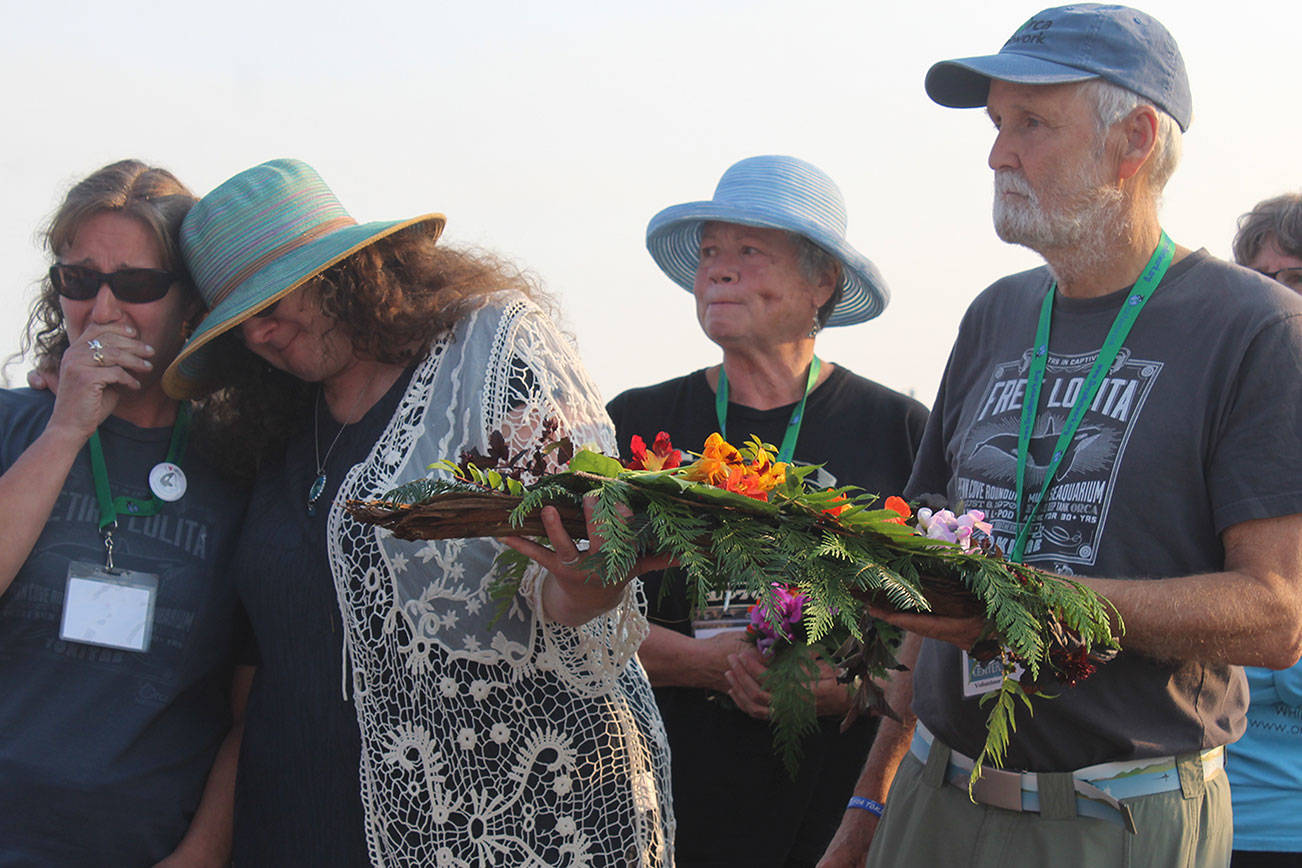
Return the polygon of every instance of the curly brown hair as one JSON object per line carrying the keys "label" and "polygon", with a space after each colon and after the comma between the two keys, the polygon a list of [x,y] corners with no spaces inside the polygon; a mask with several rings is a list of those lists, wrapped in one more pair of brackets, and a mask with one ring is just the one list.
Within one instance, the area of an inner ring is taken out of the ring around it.
{"label": "curly brown hair", "polygon": [[[116,212],[133,218],[150,232],[160,253],[163,268],[179,276],[184,292],[198,298],[182,259],[178,240],[181,223],[189,210],[198,200],[171,172],[129,158],[105,166],[73,186],[43,232],[44,247],[55,257],[71,245],[76,234],[87,219],[103,212]],[[42,278],[39,295],[32,305],[18,353],[8,361],[30,355],[39,364],[57,368],[69,344],[58,294],[47,274]]]}
{"label": "curly brown hair", "polygon": [[[437,244],[426,227],[416,224],[379,240],[325,270],[299,290],[313,288],[324,312],[345,333],[356,355],[388,364],[412,365],[422,359],[436,341],[449,335],[460,318],[490,295],[511,291],[523,294],[554,315],[556,307],[532,275],[487,251]],[[304,382],[269,365],[243,347],[237,327],[215,339],[210,379],[224,386],[203,400],[213,423],[208,435],[219,442],[244,441],[240,477],[251,477],[263,461],[279,455],[286,441],[306,420],[319,385]]]}
{"label": "curly brown hair", "polygon": [[503,291],[518,291],[549,309],[552,305],[532,276],[489,252],[441,245],[418,223],[385,237],[355,253],[323,272],[310,285],[317,291],[323,311],[342,327],[358,356],[392,364],[409,364],[424,356],[434,341],[446,335],[463,315],[486,296]]}

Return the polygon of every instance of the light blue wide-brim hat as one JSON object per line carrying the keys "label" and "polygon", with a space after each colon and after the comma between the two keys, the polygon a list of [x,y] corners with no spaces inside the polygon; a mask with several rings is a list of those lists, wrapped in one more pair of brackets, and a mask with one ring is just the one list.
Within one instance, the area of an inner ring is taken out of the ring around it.
{"label": "light blue wide-brim hat", "polygon": [[200,295],[209,311],[163,376],[163,386],[170,396],[187,399],[210,389],[211,342],[350,255],[383,238],[410,227],[438,238],[446,222],[443,214],[428,214],[405,220],[356,223],[316,171],[302,161],[280,158],[241,172],[206,195],[187,214],[179,235],[182,252]]}
{"label": "light blue wide-brim hat", "polygon": [[646,245],[654,261],[672,281],[692,292],[698,265],[702,224],[712,221],[786,230],[804,236],[835,257],[842,264],[841,296],[825,325],[838,326],[860,323],[878,316],[889,302],[889,291],[876,266],[846,241],[846,208],[839,188],[826,173],[809,163],[791,156],[767,155],[744,159],[731,166],[720,179],[712,199],[668,207],[653,217],[647,228]]}

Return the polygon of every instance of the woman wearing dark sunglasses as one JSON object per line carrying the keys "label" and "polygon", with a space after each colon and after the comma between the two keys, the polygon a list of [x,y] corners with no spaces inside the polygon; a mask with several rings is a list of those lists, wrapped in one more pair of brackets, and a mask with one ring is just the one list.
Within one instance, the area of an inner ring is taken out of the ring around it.
{"label": "woman wearing dark sunglasses", "polygon": [[163,392],[160,379],[201,307],[178,253],[177,232],[195,198],[173,175],[134,160],[105,166],[71,189],[44,236],[55,259],[31,314],[23,347],[57,374],[54,391],[0,389],[0,501],[7,505],[0,532],[0,864],[65,866],[80,865],[222,864],[228,858],[234,772],[240,729],[231,722],[247,693],[248,669],[233,670],[238,605],[225,566],[243,510],[243,495],[218,475],[202,444],[212,439],[211,408],[188,410]]}

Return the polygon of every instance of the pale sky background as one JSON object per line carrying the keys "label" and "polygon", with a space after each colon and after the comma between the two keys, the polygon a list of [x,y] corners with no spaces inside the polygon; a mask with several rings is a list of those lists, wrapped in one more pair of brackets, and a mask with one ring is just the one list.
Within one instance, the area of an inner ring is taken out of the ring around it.
{"label": "pale sky background", "polygon": [[[924,73],[937,60],[994,52],[1038,5],[1004,0],[886,3],[875,0],[586,2],[374,2],[350,4],[232,0],[219,4],[0,0],[0,90],[8,119],[0,148],[0,251],[6,264],[8,302],[0,306],[0,354],[15,351],[36,280],[49,263],[36,235],[71,183],[107,163],[130,155],[169,168],[200,195],[236,172],[271,158],[293,156],[315,165],[358,221],[403,218],[436,210],[449,215],[445,240],[489,247],[531,268],[560,300],[567,327],[606,397],[716,362],[720,352],[699,333],[690,296],[662,276],[643,247],[648,218],[667,205],[710,197],[721,172],[743,156],[790,153],[821,166],[841,185],[849,207],[849,241],[878,264],[893,292],[889,308],[872,323],[827,331],[817,341],[820,355],[931,403],[959,318],[973,295],[1000,275],[1039,264],[1033,253],[999,243],[990,226],[990,124],[982,111],[943,109],[926,99]],[[1141,7],[1165,22],[1181,46],[1191,76],[1195,118],[1164,204],[1164,227],[1181,243],[1227,257],[1237,216],[1260,199],[1302,186],[1302,109],[1295,98],[1302,5],[1298,0],[1150,0]]]}

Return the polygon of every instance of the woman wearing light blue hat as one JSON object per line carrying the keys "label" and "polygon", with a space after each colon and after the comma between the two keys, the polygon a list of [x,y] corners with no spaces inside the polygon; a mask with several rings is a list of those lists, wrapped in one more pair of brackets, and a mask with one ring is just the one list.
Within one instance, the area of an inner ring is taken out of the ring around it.
{"label": "woman wearing light blue hat", "polygon": [[539,561],[503,614],[488,594],[502,543],[489,539],[406,542],[347,516],[344,501],[373,499],[441,459],[490,450],[490,432],[501,432],[511,453],[534,449],[550,435],[613,449],[612,432],[587,374],[544,311],[545,297],[508,264],[436,243],[445,219],[436,213],[402,221],[356,224],[314,170],[296,160],[276,160],[242,172],[202,199],[184,223],[182,247],[209,312],[164,378],[173,395],[191,394],[213,386],[212,348],[224,341],[242,343],[267,365],[241,394],[267,408],[307,398],[307,412],[292,426],[284,456],[263,469],[255,488],[235,564],[237,581],[261,658],[250,699],[236,792],[235,862],[250,865],[512,865],[667,866],[673,863],[666,741],[645,675],[633,656],[646,627],[630,589],[587,584],[574,543],[551,514],[553,550],[523,545]]}
{"label": "woman wearing light blue hat", "polygon": [[[759,156],[737,162],[722,177],[712,199],[667,208],[650,220],[646,247],[668,278],[693,294],[697,318],[707,337],[722,349],[722,363],[661,384],[624,392],[607,405],[623,447],[636,435],[649,442],[662,430],[681,448],[698,448],[714,430],[737,443],[753,434],[780,447],[781,460],[823,465],[817,476],[824,486],[854,484],[885,496],[903,490],[928,413],[921,404],[815,356],[815,338],[823,327],[857,324],[879,315],[888,301],[887,289],[875,266],[847,242],[845,204],[836,184],[816,166],[789,156]],[[647,582],[652,632],[639,653],[657,690],[672,748],[674,796],[679,825],[675,851],[679,866],[814,866],[835,830],[875,728],[862,720],[842,736],[837,729],[850,700],[827,666],[817,687],[822,730],[806,741],[801,775],[792,782],[772,751],[761,657],[739,630],[694,636],[690,601],[682,582],[667,573],[665,590]],[[710,700],[722,692],[732,697],[735,708]]]}

